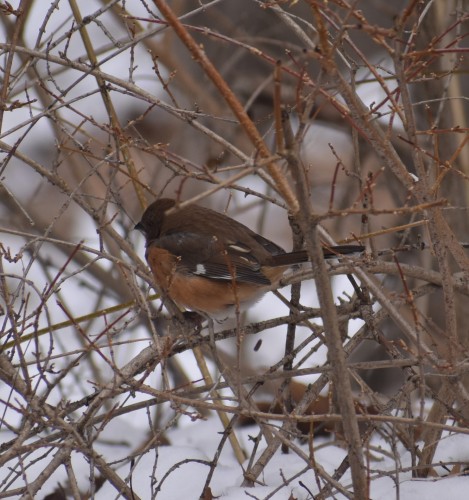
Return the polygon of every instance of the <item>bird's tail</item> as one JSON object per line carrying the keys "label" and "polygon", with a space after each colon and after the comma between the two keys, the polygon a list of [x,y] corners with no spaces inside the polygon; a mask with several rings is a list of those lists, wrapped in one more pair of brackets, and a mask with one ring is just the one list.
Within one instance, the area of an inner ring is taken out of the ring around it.
{"label": "bird's tail", "polygon": [[[273,256],[273,266],[285,266],[297,264],[309,261],[309,257],[307,251],[303,250],[288,253],[280,254]],[[366,247],[359,245],[340,245],[336,246],[324,247],[323,250],[325,259],[336,258],[342,255],[358,254],[364,251]]]}

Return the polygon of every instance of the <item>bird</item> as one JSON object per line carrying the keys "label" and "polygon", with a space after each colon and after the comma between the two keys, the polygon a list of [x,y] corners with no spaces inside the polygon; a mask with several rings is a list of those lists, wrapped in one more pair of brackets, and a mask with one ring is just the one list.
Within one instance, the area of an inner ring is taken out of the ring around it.
{"label": "bird", "polygon": [[[309,260],[307,252],[303,250],[288,253],[280,246],[226,215],[205,207],[193,204],[179,208],[175,199],[161,198],[150,204],[134,228],[142,232],[146,240],[145,257],[151,270],[156,284],[163,293],[171,298],[178,305],[211,318],[226,318],[251,306],[276,285],[287,269]],[[340,255],[363,252],[364,247],[360,245],[341,245],[322,248],[325,258],[336,258]]]}

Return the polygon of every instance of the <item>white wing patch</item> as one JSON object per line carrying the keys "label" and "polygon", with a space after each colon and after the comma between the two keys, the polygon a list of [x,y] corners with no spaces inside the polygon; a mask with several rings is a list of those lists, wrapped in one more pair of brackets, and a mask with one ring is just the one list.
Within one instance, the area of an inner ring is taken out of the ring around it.
{"label": "white wing patch", "polygon": [[203,276],[207,274],[205,266],[202,264],[198,264],[196,265],[196,269],[194,273],[194,274],[198,275],[202,275]]}
{"label": "white wing patch", "polygon": [[251,251],[252,250],[248,247],[240,244],[229,244],[228,247],[234,251],[240,253],[250,253]]}
{"label": "white wing patch", "polygon": [[232,280],[233,276],[226,270],[226,272],[223,268],[223,275],[220,269],[215,272],[210,272],[210,270],[203,264],[198,263],[196,267],[192,274],[199,276],[202,276],[208,278],[220,280]]}

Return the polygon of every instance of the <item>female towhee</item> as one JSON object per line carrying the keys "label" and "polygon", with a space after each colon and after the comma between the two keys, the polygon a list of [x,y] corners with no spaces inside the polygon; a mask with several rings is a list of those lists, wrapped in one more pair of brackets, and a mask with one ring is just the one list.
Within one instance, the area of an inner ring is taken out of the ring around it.
{"label": "female towhee", "polygon": [[[226,317],[238,308],[242,309],[256,302],[279,280],[287,269],[293,265],[308,261],[307,251],[286,253],[281,247],[227,216],[207,208],[191,205],[177,210],[176,200],[163,198],[149,205],[135,229],[142,231],[146,238],[146,259],[150,267],[156,283],[174,302],[189,309],[215,317]],[[324,248],[324,258],[333,258],[339,255],[362,252],[365,247],[358,245],[344,245]]]}

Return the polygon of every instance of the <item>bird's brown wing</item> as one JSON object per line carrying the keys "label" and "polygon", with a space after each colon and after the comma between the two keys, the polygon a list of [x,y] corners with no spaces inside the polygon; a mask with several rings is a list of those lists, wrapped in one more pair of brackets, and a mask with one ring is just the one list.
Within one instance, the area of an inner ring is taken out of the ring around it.
{"label": "bird's brown wing", "polygon": [[227,281],[232,280],[239,282],[250,283],[262,285],[270,285],[270,280],[263,274],[261,264],[251,250],[249,246],[238,241],[232,240],[220,242],[216,237],[204,234],[185,232],[175,232],[150,241],[148,247],[154,246],[165,249],[177,257],[176,271],[182,273],[203,277],[210,279]]}

